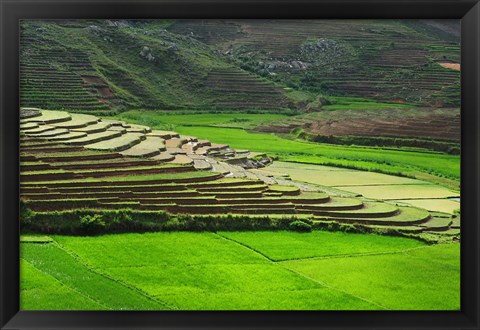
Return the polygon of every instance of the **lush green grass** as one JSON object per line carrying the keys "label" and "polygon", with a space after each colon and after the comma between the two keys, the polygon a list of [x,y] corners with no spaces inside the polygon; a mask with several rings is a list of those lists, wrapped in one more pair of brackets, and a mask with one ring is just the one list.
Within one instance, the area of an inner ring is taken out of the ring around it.
{"label": "lush green grass", "polygon": [[334,288],[347,291],[360,297],[375,301],[388,309],[409,310],[460,310],[460,244],[441,244],[397,254],[342,258],[333,258],[291,261],[281,264],[291,269]]}
{"label": "lush green grass", "polygon": [[409,104],[392,103],[377,101],[377,100],[351,96],[334,96],[324,95],[323,100],[324,104],[320,103],[318,99],[318,94],[314,92],[309,92],[305,90],[296,90],[288,87],[284,89],[292,100],[298,103],[299,102],[307,103],[314,106],[316,108],[320,108],[324,110],[375,110],[415,108],[415,105]]}
{"label": "lush green grass", "polygon": [[48,236],[38,235],[22,235],[20,241],[22,243],[48,243],[53,242],[53,239],[52,238]]}
{"label": "lush green grass", "polygon": [[57,310],[61,309],[76,310],[98,310],[105,309],[105,306],[87,296],[64,284],[59,281],[54,277],[49,274],[38,269],[28,262],[22,259],[20,263],[21,281],[21,289],[20,298],[22,310]]}
{"label": "lush green grass", "polygon": [[[27,267],[26,273],[21,273],[22,289],[26,287],[37,288],[45,290],[44,294],[48,295],[50,290],[58,290],[57,285],[51,286],[44,281],[55,281],[70,289],[62,291],[76,291],[85,299],[70,300],[69,295],[58,301],[51,301],[45,308],[60,309],[114,309],[118,310],[139,309],[169,309],[166,305],[147,296],[117,281],[91,270],[87,264],[82,262],[74,255],[64,250],[54,243],[46,244],[28,244],[21,244],[21,258],[38,271],[36,273]],[[38,301],[32,297],[25,296],[22,305],[23,309],[33,308],[38,309],[42,308],[42,300]]]}
{"label": "lush green grass", "polygon": [[[136,287],[147,293],[182,309],[212,309],[237,308],[255,309],[259,308],[270,309],[326,309],[341,306],[350,309],[372,309],[373,305],[339,292],[335,292],[273,264],[262,256],[233,242],[214,234],[172,233],[138,234],[107,236],[94,238],[55,237],[63,246],[74,251],[84,260],[95,268],[103,270],[111,276]],[[305,291],[312,305],[298,303],[289,297],[301,297]],[[261,299],[257,302],[255,297],[261,292],[260,296],[269,295],[271,291],[274,296]],[[281,298],[279,302],[272,304],[274,297]],[[225,306],[224,301],[229,298],[234,299]]]}
{"label": "lush green grass", "polygon": [[392,103],[388,103],[375,101],[371,99],[367,99],[358,97],[343,97],[329,96],[328,99],[332,104],[322,106],[322,109],[329,110],[373,110],[392,109],[411,108],[415,108],[415,106],[407,104]]}
{"label": "lush green grass", "polygon": [[[438,246],[430,247],[416,240],[372,235],[322,232],[315,231],[305,234],[286,232],[265,232],[193,233],[183,232],[109,235],[94,237],[53,236],[55,243],[42,244],[22,243],[20,256],[28,263],[22,272],[22,309],[38,309],[49,294],[56,298],[45,305],[48,309],[170,309],[272,309],[335,310],[352,309],[357,310],[390,308],[409,309],[436,308],[457,309],[459,301],[459,264],[458,245]],[[31,288],[41,288],[41,294],[33,295]],[[72,291],[78,294],[68,296],[64,293]],[[274,260],[298,259],[280,262]]]}
{"label": "lush green grass", "polygon": [[220,235],[245,245],[263,254],[274,261],[318,257],[335,256],[354,255],[368,253],[380,253],[391,252],[423,246],[426,244],[419,241],[405,238],[374,235],[357,234],[338,232],[315,231],[308,234],[284,231],[273,234],[269,232],[222,232]]}
{"label": "lush green grass", "polygon": [[208,113],[200,114],[180,112],[174,113],[166,111],[150,111],[133,110],[122,113],[114,117],[129,122],[133,122],[161,129],[175,130],[176,126],[206,126],[231,127],[252,128],[263,123],[267,123],[286,118],[287,116],[283,114],[279,114],[267,113],[263,114],[229,113]]}
{"label": "lush green grass", "polygon": [[79,237],[55,236],[54,238],[61,245],[72,250],[94,267],[133,267],[150,266],[160,263],[164,266],[182,266],[195,265],[199,266],[212,263],[218,263],[219,259],[222,263],[244,263],[253,264],[264,263],[264,258],[245,249],[232,248],[236,245],[214,234],[207,233],[203,234],[183,232],[174,232],[172,233],[156,233],[134,234],[108,235],[96,237]]}

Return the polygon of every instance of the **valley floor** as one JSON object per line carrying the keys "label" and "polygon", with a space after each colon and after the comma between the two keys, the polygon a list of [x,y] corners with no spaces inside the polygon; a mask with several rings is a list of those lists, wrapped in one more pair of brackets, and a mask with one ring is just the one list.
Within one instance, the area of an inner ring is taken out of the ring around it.
{"label": "valley floor", "polygon": [[276,135],[272,133],[262,133],[251,130],[267,123],[274,123],[282,121],[294,120],[298,117],[289,117],[284,115],[260,114],[255,115],[238,113],[230,114],[189,114],[185,112],[179,114],[156,111],[127,111],[114,118],[138,124],[150,126],[154,129],[162,129],[175,130],[181,134],[195,136],[219,143],[225,143],[236,149],[247,149],[251,151],[262,152],[275,157],[282,161],[335,166],[372,172],[406,176],[424,180],[442,185],[455,190],[459,190],[460,174],[460,156],[420,149],[404,148],[372,147],[352,145],[338,145],[307,142],[303,140],[298,140],[291,134]]}

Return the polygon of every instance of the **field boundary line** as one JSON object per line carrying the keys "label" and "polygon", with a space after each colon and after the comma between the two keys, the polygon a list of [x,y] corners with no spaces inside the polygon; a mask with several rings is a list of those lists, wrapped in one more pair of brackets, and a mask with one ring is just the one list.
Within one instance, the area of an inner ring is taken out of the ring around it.
{"label": "field boundary line", "polygon": [[299,258],[286,259],[276,260],[275,262],[281,263],[286,262],[291,262],[309,260],[314,260],[342,258],[352,258],[366,256],[372,256],[394,254],[408,254],[409,251],[430,247],[430,245],[426,245],[424,246],[420,246],[406,249],[402,250],[393,251],[375,252],[367,253],[345,254],[325,256],[318,256]]}
{"label": "field boundary line", "polygon": [[386,310],[391,310],[388,308],[378,303],[365,298],[359,296],[352,293],[336,287],[331,286],[322,281],[315,279],[296,270],[290,268],[283,265],[279,265],[279,266],[296,274],[309,280],[319,284],[324,287],[341,292],[345,294],[353,297],[360,300],[367,302],[371,304],[379,307]]}
{"label": "field boundary line", "polygon": [[121,280],[115,278],[97,269],[75,253],[66,248],[60,244],[54,238],[54,243],[59,249],[63,251],[69,255],[86,268],[91,271],[105,278],[121,285],[131,290],[136,292],[147,299],[155,302],[168,308],[172,310],[178,310],[177,306],[172,306],[167,303],[155,298],[147,293],[136,287],[128,284]]}
{"label": "field boundary line", "polygon": [[377,303],[361,297],[349,292],[345,291],[341,289],[330,286],[323,282],[312,278],[295,270],[285,266],[280,263],[275,261],[271,259],[267,256],[255,249],[250,247],[247,245],[237,241],[221,235],[217,233],[214,233],[217,235],[228,241],[230,241],[246,248],[260,255],[268,260],[273,264],[279,267],[289,271],[306,279],[315,283],[319,284],[320,286],[328,288],[332,290],[338,291],[353,297],[360,300],[364,301],[384,309],[388,310],[388,308],[382,305]]}
{"label": "field boundary line", "polygon": [[230,238],[217,233],[213,233],[216,235],[227,241],[229,241],[246,248],[251,251],[252,251],[261,256],[269,261],[273,263],[276,263],[276,261],[272,259],[263,253],[250,246],[246,244]]}
{"label": "field boundary line", "polygon": [[25,261],[26,262],[41,273],[45,275],[54,279],[55,281],[77,293],[81,296],[82,296],[106,308],[106,310],[112,310],[112,308],[107,305],[106,304],[83,292],[82,292],[75,288],[61,281],[57,278],[52,275],[47,273],[44,271],[40,269],[32,263],[24,258],[20,258],[20,259]]}

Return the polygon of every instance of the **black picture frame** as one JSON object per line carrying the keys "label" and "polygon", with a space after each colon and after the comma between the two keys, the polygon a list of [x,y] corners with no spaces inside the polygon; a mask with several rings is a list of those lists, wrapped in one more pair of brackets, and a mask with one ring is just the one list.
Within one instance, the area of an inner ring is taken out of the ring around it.
{"label": "black picture frame", "polygon": [[[480,5],[477,0],[402,0],[365,1],[361,0],[296,1],[292,0],[261,1],[247,0],[162,0],[120,1],[0,0],[1,39],[0,138],[0,209],[1,213],[0,232],[1,261],[0,268],[0,325],[2,329],[155,329],[181,329],[195,328],[228,329],[343,328],[386,329],[390,328],[479,329],[479,219],[479,163],[480,57]],[[141,19],[164,18],[340,18],[360,19],[367,18],[438,18],[461,19],[462,34],[461,51],[461,73],[462,95],[461,117],[462,133],[461,172],[462,220],[461,267],[461,311],[387,311],[336,311],[318,312],[296,311],[275,312],[259,311],[227,311],[211,312],[203,311],[151,312],[133,311],[119,312],[68,311],[60,312],[19,311],[19,228],[18,215],[19,193],[19,87],[19,19],[66,19],[104,18]]]}

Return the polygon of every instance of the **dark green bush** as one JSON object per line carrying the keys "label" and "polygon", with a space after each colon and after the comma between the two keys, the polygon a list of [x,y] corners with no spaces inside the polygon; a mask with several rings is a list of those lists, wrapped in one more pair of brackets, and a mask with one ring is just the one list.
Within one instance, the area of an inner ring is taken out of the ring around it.
{"label": "dark green bush", "polygon": [[88,234],[99,234],[105,229],[106,225],[105,221],[103,220],[103,216],[99,214],[94,214],[96,215],[87,215],[80,217],[80,228],[83,233]]}
{"label": "dark green bush", "polygon": [[20,207],[19,211],[20,223],[24,225],[30,225],[35,215],[35,212],[28,208],[23,200],[24,199],[20,199]]}
{"label": "dark green bush", "polygon": [[112,227],[115,229],[123,229],[125,230],[132,229],[134,222],[130,211],[122,209],[123,210],[117,210],[113,213],[110,225]]}
{"label": "dark green bush", "polygon": [[309,224],[302,221],[294,221],[289,224],[289,229],[293,231],[300,232],[311,232],[312,230],[312,226]]}

